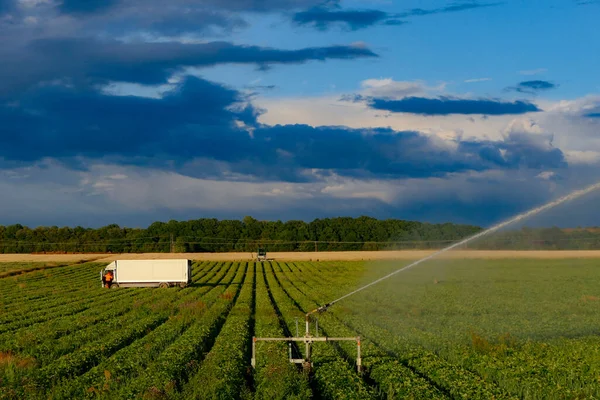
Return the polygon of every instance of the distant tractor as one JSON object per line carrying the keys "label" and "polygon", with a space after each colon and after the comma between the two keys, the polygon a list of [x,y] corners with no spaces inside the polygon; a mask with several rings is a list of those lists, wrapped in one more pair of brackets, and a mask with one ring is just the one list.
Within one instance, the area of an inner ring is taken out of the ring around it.
{"label": "distant tractor", "polygon": [[103,287],[109,288],[128,287],[159,287],[164,288],[172,286],[176,286],[185,287],[191,283],[192,272],[191,269],[191,260],[185,259],[167,259],[165,260],[115,260],[104,268],[100,273]]}
{"label": "distant tractor", "polygon": [[264,261],[267,259],[267,254],[265,249],[263,248],[259,248],[257,252],[257,262]]}

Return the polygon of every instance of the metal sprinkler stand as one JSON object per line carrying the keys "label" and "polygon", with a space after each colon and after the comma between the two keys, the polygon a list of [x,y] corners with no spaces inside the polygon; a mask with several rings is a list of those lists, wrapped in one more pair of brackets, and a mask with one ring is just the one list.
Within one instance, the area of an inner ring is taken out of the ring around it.
{"label": "metal sprinkler stand", "polygon": [[[254,369],[256,366],[256,342],[261,341],[279,341],[288,342],[289,354],[289,361],[292,363],[301,364],[306,371],[312,369],[313,364],[311,360],[312,346],[314,342],[343,341],[356,341],[357,345],[357,369],[359,373],[362,371],[361,354],[361,347],[360,336],[356,337],[319,337],[318,330],[318,319],[315,320],[316,325],[315,336],[311,336],[310,329],[309,318],[311,313],[325,311],[330,304],[328,304],[306,314],[305,324],[306,330],[304,337],[299,336],[298,321],[296,318],[296,336],[284,338],[266,338],[252,337],[252,353],[251,364]],[[305,359],[297,358],[293,358],[292,349],[292,342],[303,342],[305,345]]]}

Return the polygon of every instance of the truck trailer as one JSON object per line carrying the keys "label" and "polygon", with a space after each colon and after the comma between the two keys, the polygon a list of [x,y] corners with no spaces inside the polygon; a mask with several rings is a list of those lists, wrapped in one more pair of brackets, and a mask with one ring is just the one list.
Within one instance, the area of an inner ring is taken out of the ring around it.
{"label": "truck trailer", "polygon": [[107,288],[130,287],[159,287],[164,288],[172,286],[176,286],[185,287],[191,283],[191,260],[185,259],[166,259],[160,260],[116,260],[112,262],[101,271],[102,286]]}

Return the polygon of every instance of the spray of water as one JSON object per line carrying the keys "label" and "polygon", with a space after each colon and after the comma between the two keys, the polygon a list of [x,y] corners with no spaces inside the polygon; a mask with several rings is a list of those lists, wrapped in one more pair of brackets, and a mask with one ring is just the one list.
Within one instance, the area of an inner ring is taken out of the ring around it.
{"label": "spray of water", "polygon": [[363,290],[368,288],[399,273],[407,270],[448,251],[461,246],[479,238],[501,229],[506,226],[537,214],[544,211],[555,207],[568,201],[576,199],[596,190],[600,189],[600,182],[578,190],[556,200],[516,216],[504,222],[498,224],[488,229],[433,253],[374,281],[347,294],[312,311],[306,314],[306,319],[312,313],[325,311],[329,307],[334,304]]}

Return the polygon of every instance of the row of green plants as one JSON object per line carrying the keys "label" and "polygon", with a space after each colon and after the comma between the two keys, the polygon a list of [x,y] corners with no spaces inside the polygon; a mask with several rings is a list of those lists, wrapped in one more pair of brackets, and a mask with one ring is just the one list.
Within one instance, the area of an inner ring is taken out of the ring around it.
{"label": "row of green plants", "polygon": [[182,399],[211,399],[215,398],[232,399],[242,396],[248,397],[249,393],[247,369],[251,328],[254,309],[255,281],[255,267],[253,263],[247,268],[244,282],[238,297],[225,322],[213,346],[200,365],[197,371],[185,386],[178,397]]}
{"label": "row of green plants", "polygon": [[[386,295],[384,291],[371,294],[371,301],[363,297],[360,301],[338,309],[332,310],[332,314],[339,314],[341,318],[350,323],[393,350],[399,360],[429,376],[432,380],[447,388],[448,392],[455,397],[465,393],[473,397],[481,397],[490,396],[490,392],[495,393],[496,398],[521,398],[526,399],[549,398],[594,398],[598,392],[598,386],[594,382],[594,369],[589,367],[593,359],[596,346],[591,346],[587,351],[580,344],[589,340],[565,339],[554,345],[532,341],[521,345],[509,336],[500,337],[498,341],[490,341],[473,333],[473,346],[467,346],[453,342],[446,347],[454,350],[450,353],[436,354],[421,347],[417,347],[400,338],[395,332],[399,332],[406,327],[399,325],[394,329],[393,321],[401,321],[399,317],[384,319],[381,315],[380,324],[366,321],[360,315],[360,311],[366,309],[375,310],[383,304],[389,304],[382,296]],[[570,342],[578,343],[567,350]],[[356,310],[356,314],[348,310]],[[421,336],[427,336],[424,331]]]}
{"label": "row of green plants", "polygon": [[[17,297],[10,308],[10,313],[0,316],[0,323],[6,323],[7,321],[22,318],[32,317],[37,314],[55,311],[54,309],[61,307],[69,306],[73,303],[79,303],[84,301],[88,301],[102,297],[104,293],[100,291],[79,291],[75,292],[66,292],[56,293],[48,296],[44,299],[34,300],[28,300]],[[23,301],[27,301],[27,308],[22,305]]]}
{"label": "row of green plants", "polygon": [[[168,321],[142,338],[117,352],[85,373],[73,379],[64,379],[50,391],[51,397],[57,399],[84,398],[117,398],[127,391],[131,383],[135,379],[180,337],[185,334],[192,325],[204,322],[207,309],[218,302],[219,297],[231,283],[238,272],[238,268],[221,265],[212,274],[208,273],[201,276],[195,281],[196,285],[180,290],[176,289],[164,291],[177,294],[186,293],[175,298],[169,298],[165,305],[171,312]],[[207,303],[198,304],[198,298],[204,298]]]}
{"label": "row of green plants", "polygon": [[[264,342],[256,342],[256,364],[253,377],[254,381],[254,399],[259,400],[304,400],[312,397],[308,374],[299,371],[297,367],[288,361],[288,345],[284,342]],[[256,268],[257,272],[256,281],[255,328],[254,333],[256,337],[287,337],[287,331],[284,327],[285,321],[281,320],[269,295],[262,263],[258,263]]]}
{"label": "row of green plants", "polygon": [[[335,349],[330,346],[320,343],[314,345],[314,352],[311,358],[315,364],[313,377],[316,389],[323,398],[328,399],[365,399],[374,397],[373,391],[361,378],[356,371]],[[268,286],[275,302],[280,309],[283,316],[286,320],[290,332],[295,332],[295,318],[298,317],[301,325],[306,312],[311,310],[310,305],[304,302],[304,304],[294,301],[277,281],[270,262],[265,272]]]}
{"label": "row of green plants", "polygon": [[[35,285],[30,284],[37,279],[37,274],[29,274],[15,281],[5,282],[0,279],[0,284],[5,284],[6,292],[10,294],[12,288],[12,295],[9,295],[10,303],[5,306],[0,320],[4,323],[8,320],[13,320],[30,315],[34,312],[45,313],[53,311],[54,307],[67,307],[72,303],[79,303],[91,301],[98,298],[112,298],[116,299],[122,296],[135,296],[138,301],[142,293],[153,293],[146,291],[112,291],[107,294],[105,289],[101,287],[98,272],[103,264],[93,264],[91,265],[82,265],[77,267],[79,273],[74,277],[72,267],[63,267],[56,271],[56,275],[46,276]],[[57,280],[68,282],[68,285],[57,285]],[[197,273],[203,269],[193,268]],[[89,285],[92,281],[95,285]]]}
{"label": "row of green plants", "polygon": [[[406,275],[387,286],[335,307],[331,311],[392,351],[401,360],[445,387],[454,395],[472,392],[471,396],[482,396],[490,391],[497,393],[496,398],[545,399],[598,398],[600,386],[596,378],[599,370],[597,328],[598,298],[592,295],[581,295],[597,292],[597,266],[585,260],[564,260],[548,261],[524,260],[517,262],[482,262],[465,265],[447,263],[447,280],[437,283],[432,280],[420,282],[424,297],[411,302],[410,295],[418,295],[418,290],[402,296],[416,280],[414,276]],[[510,326],[522,328],[513,335],[498,329]],[[459,331],[469,341],[460,340]]]}
{"label": "row of green plants", "polygon": [[[88,317],[84,313],[60,317],[20,329],[6,343],[5,354],[17,354],[19,360],[28,360],[28,369],[15,369],[13,363],[8,362],[0,376],[3,387],[8,381],[19,390],[27,390],[29,395],[37,393],[48,385],[48,380],[70,379],[72,371],[76,375],[85,370],[100,359],[110,356],[111,352],[128,344],[139,337],[140,331],[135,329],[129,334],[122,328],[127,325],[127,320],[136,322],[145,315],[150,323],[137,326],[141,331],[142,336],[149,330],[161,324],[168,315],[168,307],[176,293],[172,291],[156,291],[139,289],[133,290],[113,290],[99,289],[109,300],[100,301],[88,310]],[[108,326],[114,330],[108,329],[103,325],[77,330],[77,324],[84,325],[94,313],[105,314],[100,319],[109,318]],[[120,308],[130,312],[130,317],[119,320]],[[107,310],[118,311],[117,315],[106,313]],[[117,294],[128,296],[115,299]],[[156,312],[160,307],[164,310]],[[55,294],[60,298],[60,293]]]}
{"label": "row of green plants", "polygon": [[[596,378],[600,367],[600,339],[594,336],[523,342],[507,337],[496,340],[485,331],[472,335],[472,343],[457,342],[453,336],[435,337],[444,331],[432,331],[432,326],[443,313],[468,313],[482,309],[478,303],[457,307],[442,302],[441,292],[456,293],[453,277],[439,283],[428,279],[426,293],[437,313],[430,315],[427,307],[412,309],[420,298],[406,304],[396,303],[395,291],[407,290],[410,276],[403,276],[404,285],[392,282],[362,296],[338,303],[319,316],[320,336],[361,336],[364,374],[355,372],[356,343],[318,343],[313,346],[314,376],[307,376],[287,360],[287,343],[258,343],[257,368],[251,370],[249,354],[252,335],[271,337],[295,335],[298,316],[301,337],[304,332],[304,313],[357,287],[369,272],[361,262],[239,263],[206,262],[193,267],[194,284],[184,289],[127,289],[107,290],[99,287],[98,264],[61,267],[50,276],[43,270],[0,280],[0,289],[13,300],[5,306],[12,312],[0,314],[0,321],[11,328],[0,333],[0,398],[209,398],[208,393],[241,399],[308,399],[312,393],[319,398],[492,398],[546,399],[599,398],[600,386]],[[570,302],[563,312],[583,312],[588,319],[597,315],[598,298],[591,295]],[[466,275],[458,281],[480,286],[483,279],[495,280],[491,267],[481,266],[483,277]],[[583,279],[593,268],[579,270],[575,284],[587,289]],[[523,262],[521,274],[528,279],[529,267]],[[55,285],[67,275],[69,285]],[[566,274],[575,274],[574,263]],[[86,309],[77,309],[78,303],[86,304]],[[409,326],[422,331],[406,331]],[[302,346],[296,349],[302,357]]]}
{"label": "row of green plants", "polygon": [[[409,397],[413,399],[439,399],[446,398],[445,394],[423,377],[419,375],[386,353],[367,338],[361,338],[361,354],[365,377],[377,386],[379,397],[390,399],[397,399]],[[290,283],[289,293],[295,293],[299,301],[313,302],[311,306],[315,308],[327,301],[327,290],[323,288],[323,283],[310,278],[316,276],[312,273],[303,274],[308,280],[301,280],[296,269],[286,264],[277,266],[280,274],[284,277],[281,281]],[[351,329],[332,314],[327,312],[318,316],[321,326],[325,328],[330,336],[336,336],[351,337],[361,335],[356,331]],[[338,347],[349,362],[353,363],[357,349],[355,343],[339,342]],[[336,287],[334,278],[327,287]],[[306,272],[311,271],[310,266],[305,266]],[[303,292],[310,293],[302,296]]]}
{"label": "row of green plants", "polygon": [[17,329],[51,320],[57,318],[79,314],[87,310],[94,309],[98,306],[109,306],[119,299],[119,297],[129,297],[125,294],[121,293],[115,293],[114,295],[101,297],[101,300],[90,299],[77,302],[70,303],[66,305],[57,307],[48,312],[41,310],[30,315],[17,320],[10,319],[0,326],[0,334],[17,330]]}
{"label": "row of green plants", "polygon": [[[372,323],[365,323],[360,317],[360,312],[367,312],[381,307],[380,303],[362,298],[360,305],[352,304],[353,313],[346,312],[342,314],[334,307],[327,312],[332,316],[338,316],[352,332],[357,332],[378,346],[382,346],[380,351],[393,357],[418,374],[426,378],[443,392],[454,398],[512,398],[507,392],[500,389],[492,383],[486,381],[477,375],[457,365],[451,364],[433,353],[422,349],[413,349],[410,353],[397,351],[393,351],[396,347],[392,344],[398,335],[394,335],[392,332],[381,329]],[[318,281],[312,280],[311,284],[326,294],[327,288],[320,285]],[[302,267],[314,271],[309,263]]]}
{"label": "row of green plants", "polygon": [[206,297],[201,300],[209,307],[202,307],[199,311],[198,320],[168,347],[127,386],[115,394],[119,398],[125,397],[130,398],[153,396],[171,397],[176,395],[183,385],[196,370],[200,362],[213,345],[234,304],[243,283],[246,272],[247,266],[240,267],[238,263],[235,268],[230,268],[233,274],[228,274],[230,279],[234,276],[232,281],[225,279],[230,284],[221,286],[218,290],[219,294],[210,299]]}
{"label": "row of green plants", "polygon": [[82,346],[78,346],[76,351],[67,354],[59,358],[36,371],[34,381],[37,387],[46,387],[53,386],[58,379],[75,377],[83,373],[95,365],[101,360],[120,349],[127,346],[168,320],[168,313],[164,312],[157,313],[153,312],[148,315],[140,316],[132,323],[124,326],[117,332],[113,332],[109,336],[99,338]]}
{"label": "row of green plants", "polygon": [[123,296],[130,296],[134,292],[126,293],[112,293],[108,295],[100,290],[93,290],[86,295],[85,290],[71,295],[67,294],[64,298],[59,292],[47,297],[47,301],[32,302],[31,308],[24,306],[21,299],[16,298],[10,313],[0,316],[0,323],[5,324],[20,319],[24,325],[26,318],[36,322],[40,317],[48,316],[59,315],[64,311],[76,306],[82,307],[87,306],[96,302],[109,299],[117,299]]}
{"label": "row of green plants", "polygon": [[[93,267],[98,274],[100,264],[89,264],[78,266],[80,268],[68,267],[62,267],[58,269],[61,271],[38,271],[0,279],[0,288],[3,293],[0,303],[6,307],[1,313],[6,314],[8,310],[12,309],[22,301],[44,300],[56,293],[66,293],[87,290],[94,288],[91,283],[91,270]],[[60,275],[59,279],[55,279],[56,275]],[[99,288],[99,284],[95,288]]]}
{"label": "row of green plants", "polygon": [[600,354],[600,340],[596,335],[588,337],[578,338],[562,338],[551,343],[543,343],[532,341],[521,342],[507,336],[493,340],[488,340],[482,337],[474,337],[474,347],[457,346],[449,357],[451,361],[477,373],[513,393],[521,399],[557,398],[564,399],[595,399],[600,397],[600,383],[597,378],[598,374]]}
{"label": "row of green plants", "polygon": [[[138,289],[129,293],[135,295],[135,301],[120,298],[115,302],[113,298],[109,304],[102,302],[96,303],[92,309],[93,322],[85,326],[83,322],[89,322],[80,313],[76,319],[79,323],[78,330],[72,330],[69,335],[57,335],[57,331],[47,329],[38,333],[34,337],[41,342],[35,345],[30,342],[19,348],[11,348],[11,350],[20,352],[36,359],[38,366],[42,367],[47,363],[77,349],[83,344],[105,337],[110,337],[113,332],[117,331],[129,321],[144,313],[151,313],[157,310],[162,310],[173,313],[177,311],[177,303],[184,301],[191,295],[202,295],[196,292],[211,290],[209,286],[192,292],[180,291],[161,291]],[[32,332],[29,331],[27,337],[32,338]]]}

